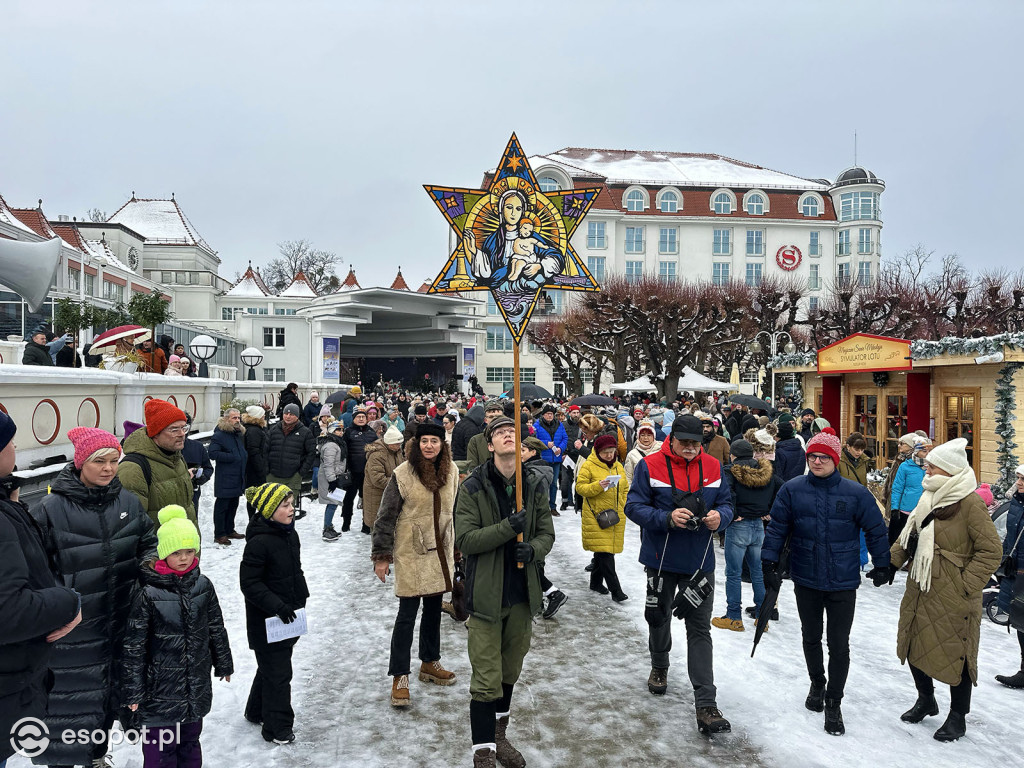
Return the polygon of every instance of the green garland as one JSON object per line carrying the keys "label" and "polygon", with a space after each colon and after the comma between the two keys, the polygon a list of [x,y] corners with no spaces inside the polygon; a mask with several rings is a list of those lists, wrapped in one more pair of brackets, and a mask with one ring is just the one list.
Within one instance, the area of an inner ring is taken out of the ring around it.
{"label": "green garland", "polygon": [[1024,348],[1024,333],[1004,333],[992,336],[973,338],[945,337],[937,341],[923,340],[916,340],[911,343],[911,354],[914,360],[934,358],[944,354],[982,356],[1002,351],[1005,347]]}
{"label": "green garland", "polygon": [[1000,441],[997,451],[997,464],[999,472],[999,479],[992,489],[996,498],[1001,500],[1015,483],[1015,471],[1020,462],[1016,454],[1017,445],[1014,425],[1016,402],[1016,386],[1014,382],[1014,373],[1024,366],[1024,363],[1008,363],[1000,370],[996,385],[996,403],[995,408],[996,424],[995,431]]}

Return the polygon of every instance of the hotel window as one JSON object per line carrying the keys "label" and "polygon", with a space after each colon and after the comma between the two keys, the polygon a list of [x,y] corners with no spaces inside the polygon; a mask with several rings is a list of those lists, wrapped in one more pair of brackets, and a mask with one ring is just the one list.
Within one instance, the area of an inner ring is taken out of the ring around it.
{"label": "hotel window", "polygon": [[659,264],[659,282],[666,284],[674,283],[676,280],[676,261],[661,261]]}
{"label": "hotel window", "polygon": [[851,239],[849,230],[841,230],[838,237],[837,254],[839,256],[847,256],[851,254]]}
{"label": "hotel window", "polygon": [[285,368],[271,368],[263,367],[263,380],[273,382],[282,382],[286,381],[285,372]]}
{"label": "hotel window", "polygon": [[104,280],[102,285],[103,291],[103,298],[116,303],[124,303],[125,287],[109,281]]}
{"label": "hotel window", "polygon": [[95,297],[95,275],[86,272],[84,279],[85,281],[85,288],[84,292],[86,296]]}
{"label": "hotel window", "polygon": [[285,345],[285,329],[282,327],[263,327],[263,337],[264,341],[263,346],[266,348],[283,348]]}
{"label": "hotel window", "polygon": [[870,219],[877,220],[880,214],[879,203],[879,193],[863,191],[861,192],[851,192],[840,194],[840,221],[850,221],[860,219]]}
{"label": "hotel window", "polygon": [[245,310],[250,314],[253,315],[269,315],[268,307],[250,307]]}
{"label": "hotel window", "polygon": [[746,256],[764,256],[764,232],[761,230],[747,230],[746,235]]}
{"label": "hotel window", "polygon": [[513,351],[514,345],[513,338],[509,330],[505,325],[499,326],[489,326],[486,330],[486,350],[490,352],[500,352]]}
{"label": "hotel window", "polygon": [[230,321],[235,319],[235,315],[239,312],[241,312],[241,308],[222,307],[222,320]]}
{"label": "hotel window", "polygon": [[634,283],[641,279],[643,270],[643,261],[625,261],[625,276],[628,283]]}
{"label": "hotel window", "polygon": [[626,196],[626,210],[633,212],[640,212],[644,210],[645,206],[645,196],[642,191],[635,189],[628,192]]}
{"label": "hotel window", "polygon": [[809,250],[808,252],[809,256],[817,257],[821,255],[820,238],[820,232],[816,231],[811,231],[809,234]]}
{"label": "hotel window", "polygon": [[850,263],[842,263],[837,266],[837,283],[841,286],[849,285],[851,274],[850,267]]}
{"label": "hotel window", "polygon": [[588,228],[587,247],[590,249],[603,249],[607,247],[606,234],[606,222],[588,222]]}
{"label": "hotel window", "polygon": [[762,265],[759,263],[748,263],[746,266],[746,285],[752,287],[756,287],[761,285],[762,277]]}
{"label": "hotel window", "polygon": [[[604,257],[588,256],[587,261],[588,270],[598,283],[603,283],[605,279],[605,272],[606,258]],[[556,291],[555,293],[561,293]]]}
{"label": "hotel window", "polygon": [[819,307],[819,297],[813,296],[809,298],[808,309],[809,313],[814,313],[818,311]]}
{"label": "hotel window", "polygon": [[644,253],[644,227],[640,226],[638,227],[626,227],[625,240],[625,253]]}
{"label": "hotel window", "polygon": [[659,237],[659,253],[664,254],[674,254],[678,253],[678,241],[677,243],[678,230],[673,227],[661,227]]}
{"label": "hotel window", "polygon": [[819,200],[814,196],[809,195],[804,198],[801,208],[801,213],[807,217],[817,217],[819,214]]}
{"label": "hotel window", "polygon": [[489,315],[498,315],[499,311],[496,303],[492,294],[488,291],[487,295],[486,306],[487,307],[486,312]]}
{"label": "hotel window", "polygon": [[287,316],[291,316],[296,315],[296,309],[292,308],[275,308],[274,313],[276,315]]}
{"label": "hotel window", "polygon": [[809,265],[808,290],[821,290],[821,285],[819,273],[819,265],[816,264]]}
{"label": "hotel window", "polygon": [[81,270],[74,270],[69,266],[67,270],[68,280],[68,291],[79,292],[80,288],[80,282]]}
{"label": "hotel window", "polygon": [[865,228],[859,229],[858,244],[858,254],[868,254],[872,253],[872,248],[871,229]]}
{"label": "hotel window", "polygon": [[732,255],[731,238],[731,229],[714,229],[713,255]]}
{"label": "hotel window", "polygon": [[591,368],[580,368],[579,372],[581,381],[584,383],[589,383],[593,382],[594,378],[594,370]]}
{"label": "hotel window", "polygon": [[728,284],[730,277],[730,264],[726,263],[713,263],[712,284],[720,286]]}
{"label": "hotel window", "polygon": [[871,285],[871,262],[867,261],[862,261],[858,263],[858,285],[865,287]]}
{"label": "hotel window", "polygon": [[714,213],[719,214],[732,214],[732,199],[729,194],[722,192],[715,196],[713,203],[714,207]]}
{"label": "hotel window", "polygon": [[765,211],[765,202],[763,197],[759,194],[752,194],[747,198],[746,205],[746,211],[748,215],[763,215]]}
{"label": "hotel window", "polygon": [[[485,372],[486,382],[494,384],[507,384],[511,385],[513,381],[513,368],[509,367],[486,367]],[[520,368],[521,383],[535,383],[536,379],[536,368]]]}
{"label": "hotel window", "polygon": [[674,213],[678,211],[679,197],[674,191],[668,190],[661,193],[659,200],[659,207],[662,213]]}
{"label": "hotel window", "polygon": [[538,180],[538,184],[542,192],[554,192],[559,190],[559,184],[557,180],[551,177],[542,177]]}

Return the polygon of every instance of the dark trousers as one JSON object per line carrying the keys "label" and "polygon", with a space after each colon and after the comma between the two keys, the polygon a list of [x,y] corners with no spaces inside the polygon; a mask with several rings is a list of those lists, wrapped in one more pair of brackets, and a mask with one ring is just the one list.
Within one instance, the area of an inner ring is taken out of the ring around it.
{"label": "dark trousers", "polygon": [[419,632],[419,658],[421,662],[432,662],[440,659],[440,624],[442,595],[425,597],[399,597],[399,608],[392,635],[388,676],[408,675],[411,671],[411,647],[415,622],[422,598],[423,607]]}
{"label": "dark trousers", "polygon": [[[955,686],[950,685],[951,711],[964,715],[969,713],[973,686],[971,681],[967,664],[965,662],[962,672],[961,681]],[[912,664],[909,664],[919,696],[934,696],[934,680],[924,672]]]}
{"label": "dark trousers", "polygon": [[[826,683],[822,638],[825,632],[829,652],[828,673],[825,697],[829,699],[842,699],[849,671],[850,661],[849,638],[855,612],[856,590],[848,590],[832,592],[818,590],[795,584],[794,588],[798,612],[801,623],[802,641],[806,665],[811,681],[819,684]],[[825,622],[827,616],[827,632]]]}
{"label": "dark trousers", "polygon": [[897,510],[890,510],[890,519],[888,529],[888,540],[891,547],[900,536],[904,528],[909,515]]}
{"label": "dark trousers", "polygon": [[[687,671],[694,693],[695,707],[716,707],[717,690],[714,683],[713,666],[713,645],[710,628],[713,600],[713,594],[684,620],[687,639]],[[678,589],[689,581],[691,575],[662,571],[659,577],[657,569],[647,568],[647,596],[650,601],[657,594],[657,611],[644,611],[649,627],[649,649],[651,654],[652,668],[669,669],[672,643],[671,628],[671,607]],[[708,573],[709,580],[714,586],[714,573]],[[657,616],[658,622],[651,622]]]}
{"label": "dark trousers", "polygon": [[538,563],[538,570],[541,588],[543,593],[546,593],[554,584],[546,577],[543,563]]}
{"label": "dark trousers", "polygon": [[286,640],[255,650],[257,669],[252,685],[245,711],[245,717],[250,721],[263,723],[263,734],[272,738],[284,738],[292,732],[294,721],[294,713],[291,706],[290,693],[290,685],[292,677],[292,652],[295,642]]}
{"label": "dark trousers", "polygon": [[561,468],[561,463],[549,463],[548,465],[553,469],[553,475],[551,483],[549,487],[549,505],[550,509],[557,509],[557,494],[559,487],[560,472]]}
{"label": "dark trousers", "polygon": [[351,470],[352,479],[351,483],[345,491],[342,507],[343,530],[349,529],[353,511],[354,500],[357,493],[362,497],[362,490],[364,478],[364,473]]}
{"label": "dark trousers", "polygon": [[621,592],[621,586],[617,574],[615,565],[614,554],[605,552],[596,552],[593,556],[595,566],[590,577],[590,585],[591,589],[600,588],[604,583],[614,596]]}
{"label": "dark trousers", "polygon": [[1017,634],[1018,639],[1021,650],[1021,670],[1024,671],[1024,631],[1018,631]]}
{"label": "dark trousers", "polygon": [[214,538],[223,537],[235,532],[235,516],[238,506],[240,497],[237,496],[233,497],[217,497],[215,500],[213,513],[214,529]]}
{"label": "dark trousers", "polygon": [[[562,502],[562,506],[566,507],[570,504],[573,497],[573,492],[574,472],[564,467],[560,474],[560,489]],[[579,459],[573,458],[573,461],[575,462]]]}
{"label": "dark trousers", "polygon": [[175,738],[176,728],[154,728],[148,732],[148,743],[144,743],[142,748],[145,768],[200,768],[202,764],[202,754],[200,740],[203,722],[201,718],[198,722],[180,724],[180,739]]}

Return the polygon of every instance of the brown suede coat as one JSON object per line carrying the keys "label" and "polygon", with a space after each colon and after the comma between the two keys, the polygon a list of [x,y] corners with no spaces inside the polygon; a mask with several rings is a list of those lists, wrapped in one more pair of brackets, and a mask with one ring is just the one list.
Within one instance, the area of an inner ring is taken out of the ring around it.
{"label": "brown suede coat", "polygon": [[366,458],[363,487],[363,523],[370,528],[374,526],[383,493],[386,486],[398,465],[404,461],[404,450],[391,451],[380,439],[368,445],[365,450]]}

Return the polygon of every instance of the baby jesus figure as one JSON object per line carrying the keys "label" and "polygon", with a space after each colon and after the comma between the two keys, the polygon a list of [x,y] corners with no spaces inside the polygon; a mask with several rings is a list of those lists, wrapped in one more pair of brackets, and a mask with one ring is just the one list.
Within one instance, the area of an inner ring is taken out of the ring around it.
{"label": "baby jesus figure", "polygon": [[542,245],[539,240],[532,236],[540,220],[533,214],[525,214],[519,225],[519,237],[513,241],[512,255],[508,280],[511,283],[518,279],[530,265],[535,265],[536,269],[531,270],[525,277],[529,278],[534,277],[540,270],[541,265],[540,256],[537,252],[537,247]]}

